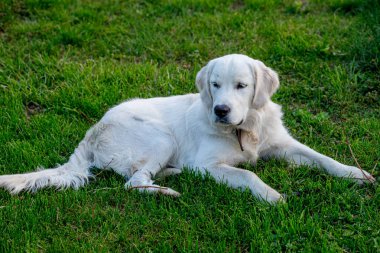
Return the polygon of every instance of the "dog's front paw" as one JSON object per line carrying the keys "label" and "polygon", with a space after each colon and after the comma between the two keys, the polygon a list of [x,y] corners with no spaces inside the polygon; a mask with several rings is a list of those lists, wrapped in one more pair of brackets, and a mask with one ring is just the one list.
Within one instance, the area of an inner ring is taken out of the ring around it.
{"label": "dog's front paw", "polygon": [[285,203],[285,195],[283,195],[274,190],[269,190],[263,199],[267,202],[272,205],[276,205],[278,204]]}
{"label": "dog's front paw", "polygon": [[346,169],[346,174],[344,177],[348,178],[359,184],[370,183],[374,183],[376,180],[371,174],[366,171],[353,166],[347,166]]}

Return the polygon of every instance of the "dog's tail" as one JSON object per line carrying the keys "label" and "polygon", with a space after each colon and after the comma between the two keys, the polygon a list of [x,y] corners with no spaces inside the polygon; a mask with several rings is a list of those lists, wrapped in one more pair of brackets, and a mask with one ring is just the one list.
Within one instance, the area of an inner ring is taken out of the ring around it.
{"label": "dog's tail", "polygon": [[92,165],[93,156],[86,137],[80,143],[71,156],[68,162],[55,168],[47,169],[40,169],[35,172],[22,174],[6,175],[0,176],[0,187],[5,188],[13,194],[16,194],[22,191],[34,192],[40,188],[49,187],[54,187],[61,189],[71,187],[76,189],[86,184],[91,176],[90,169]]}

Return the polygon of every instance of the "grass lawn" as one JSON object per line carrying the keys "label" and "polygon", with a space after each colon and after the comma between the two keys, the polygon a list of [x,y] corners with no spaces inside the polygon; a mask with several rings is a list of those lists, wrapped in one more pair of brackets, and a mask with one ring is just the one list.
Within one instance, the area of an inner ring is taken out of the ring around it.
{"label": "grass lawn", "polygon": [[[380,6],[378,1],[340,0],[270,1],[258,0],[217,1],[195,0],[136,1],[106,0],[1,0],[0,8],[0,174],[20,173],[34,170],[38,166],[51,167],[66,161],[89,127],[98,120],[112,106],[128,98],[164,96],[197,92],[194,83],[196,72],[211,59],[228,53],[242,53],[261,60],[280,74],[281,85],[273,100],[283,106],[286,124],[294,137],[313,148],[346,164],[355,165],[347,139],[361,167],[380,179]],[[269,185],[288,196],[286,204],[273,207],[259,202],[247,192],[236,191],[190,172],[165,179],[159,183],[183,193],[180,198],[146,195],[124,190],[124,179],[114,173],[95,171],[96,179],[78,191],[46,189],[34,194],[11,195],[0,189],[0,252],[108,252],[112,251],[133,252],[189,252],[193,251],[212,252],[380,252],[380,187],[373,185],[361,187],[345,180],[335,178],[306,167],[292,168],[283,161],[259,162],[255,168],[245,163],[241,166],[256,173]]]}

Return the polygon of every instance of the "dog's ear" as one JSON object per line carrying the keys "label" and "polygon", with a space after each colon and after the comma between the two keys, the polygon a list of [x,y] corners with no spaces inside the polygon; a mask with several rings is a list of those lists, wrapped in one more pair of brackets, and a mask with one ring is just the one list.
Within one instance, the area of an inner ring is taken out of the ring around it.
{"label": "dog's ear", "polygon": [[253,71],[255,75],[256,82],[254,96],[252,101],[252,105],[256,110],[262,107],[269,101],[271,97],[276,91],[279,87],[279,79],[277,73],[268,67],[264,65],[261,61],[254,60],[253,65]]}
{"label": "dog's ear", "polygon": [[207,107],[207,108],[211,108],[212,106],[212,96],[211,96],[209,83],[210,75],[214,65],[212,61],[210,61],[207,65],[202,68],[197,74],[196,79],[196,84],[197,88],[200,93],[201,98],[203,102]]}

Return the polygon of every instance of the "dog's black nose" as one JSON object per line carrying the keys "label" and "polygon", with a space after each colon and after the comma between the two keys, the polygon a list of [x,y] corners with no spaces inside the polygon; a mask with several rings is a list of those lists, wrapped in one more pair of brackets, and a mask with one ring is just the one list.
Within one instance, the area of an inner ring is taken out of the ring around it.
{"label": "dog's black nose", "polygon": [[214,111],[217,116],[221,118],[225,117],[230,111],[232,109],[226,105],[217,105],[214,107]]}

